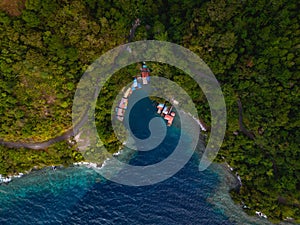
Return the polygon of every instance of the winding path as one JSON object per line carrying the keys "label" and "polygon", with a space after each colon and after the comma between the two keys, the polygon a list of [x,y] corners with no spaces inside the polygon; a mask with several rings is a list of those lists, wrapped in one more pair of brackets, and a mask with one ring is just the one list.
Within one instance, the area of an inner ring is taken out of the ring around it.
{"label": "winding path", "polygon": [[255,139],[255,138],[254,134],[250,132],[244,127],[243,120],[243,111],[242,104],[239,98],[237,102],[238,103],[239,117],[239,125],[240,131],[244,134],[249,138],[253,140]]}
{"label": "winding path", "polygon": [[[75,136],[78,132],[79,128],[83,126],[83,124],[87,121],[88,117],[86,112],[85,114],[79,122],[79,123],[69,129],[64,133],[61,135],[42,142],[29,143],[23,142],[15,142],[5,141],[2,139],[0,139],[0,145],[2,145],[11,148],[26,148],[30,149],[39,150],[44,149],[55,143],[65,140],[69,139],[71,137]],[[128,43],[131,42],[134,37],[134,32],[135,34],[136,29],[140,24],[140,20],[138,17],[133,24],[128,37]],[[125,49],[126,48],[122,49],[125,50]]]}

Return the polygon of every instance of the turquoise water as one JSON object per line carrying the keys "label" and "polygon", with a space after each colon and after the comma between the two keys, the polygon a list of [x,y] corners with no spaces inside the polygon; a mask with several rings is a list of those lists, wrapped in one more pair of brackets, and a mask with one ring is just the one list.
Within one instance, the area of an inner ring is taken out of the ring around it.
{"label": "turquoise water", "polygon": [[[154,185],[142,187],[134,187],[126,186],[103,180],[100,175],[93,170],[82,167],[67,168],[54,171],[47,169],[32,173],[20,179],[16,179],[8,185],[4,185],[0,187],[0,198],[1,202],[0,219],[0,224],[231,224],[221,211],[209,204],[206,200],[210,193],[214,191],[218,183],[218,175],[208,170],[202,173],[197,172],[197,157],[193,157],[189,163],[178,173],[173,177],[163,182]],[[140,161],[139,156],[136,160]]]}
{"label": "turquoise water", "polygon": [[[147,186],[135,187],[122,185],[105,179],[94,170],[82,167],[59,168],[55,171],[48,169],[33,172],[19,179],[13,180],[10,184],[0,186],[0,224],[104,224],[163,224],[167,225],[174,224],[210,224],[214,225],[245,224],[246,218],[243,222],[238,219],[231,220],[229,213],[225,213],[223,197],[216,192],[221,183],[219,174],[210,169],[203,172],[198,171],[199,157],[196,152],[188,163],[177,173],[170,178],[162,182]],[[155,163],[167,157],[177,143],[176,139],[181,131],[174,126],[167,129],[167,135],[162,144],[152,151],[144,152],[139,152],[128,162],[133,165],[146,165]],[[146,137],[149,133],[145,121],[155,115],[150,99],[144,99],[133,108],[130,116],[137,118],[131,125],[135,134],[141,138]],[[140,116],[145,107],[149,109],[147,115]],[[230,213],[235,215],[241,212],[237,209],[235,213]],[[214,204],[210,203],[212,199],[217,199]],[[226,189],[223,194],[228,197]]]}

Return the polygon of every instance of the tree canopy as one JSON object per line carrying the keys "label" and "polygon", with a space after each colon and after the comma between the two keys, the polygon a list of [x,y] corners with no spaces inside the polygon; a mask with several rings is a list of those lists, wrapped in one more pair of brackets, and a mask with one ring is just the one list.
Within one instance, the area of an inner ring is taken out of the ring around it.
{"label": "tree canopy", "polygon": [[[0,4],[0,116],[1,120],[0,139],[7,141],[16,141],[31,142],[44,141],[62,134],[72,126],[71,119],[72,102],[78,81],[88,66],[103,53],[117,46],[126,43],[132,23],[136,18],[140,18],[141,24],[136,30],[133,40],[164,40],[179,44],[198,54],[209,66],[220,83],[225,97],[228,114],[226,137],[218,157],[219,162],[224,157],[240,174],[243,184],[239,192],[232,191],[232,196],[238,203],[243,202],[250,207],[249,214],[256,210],[265,212],[271,220],[276,221],[291,217],[300,222],[300,206],[300,142],[299,87],[300,75],[299,38],[300,34],[298,4],[296,0],[255,1],[221,0],[200,1],[184,0],[153,1],[55,0],[26,0],[24,5],[17,4],[25,1],[13,1],[19,8],[10,8],[4,0]],[[10,149],[0,146],[0,173],[5,174],[26,170],[36,165],[47,165],[55,163],[67,164],[82,159],[75,146],[71,146],[66,142],[60,142],[43,151],[37,151],[26,149]],[[127,74],[136,74],[136,64],[120,71],[105,85],[103,97],[97,104],[96,111],[98,131],[107,146],[116,151],[120,145],[113,133],[110,123],[110,107],[115,96],[132,77]],[[183,86],[196,103],[200,118],[207,124],[210,125],[210,111],[205,97],[194,81],[180,71],[167,65],[156,63],[151,63],[153,74],[168,78]],[[240,127],[238,101],[240,101],[243,109],[242,126],[253,135],[253,139],[243,133]]]}

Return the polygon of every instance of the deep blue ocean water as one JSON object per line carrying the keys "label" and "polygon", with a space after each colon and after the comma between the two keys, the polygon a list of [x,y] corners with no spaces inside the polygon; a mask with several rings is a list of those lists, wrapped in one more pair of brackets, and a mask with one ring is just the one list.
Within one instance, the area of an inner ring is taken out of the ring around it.
{"label": "deep blue ocean water", "polygon": [[[9,185],[0,185],[0,224],[76,224],[160,224],[164,225],[177,224],[197,224],[226,225],[232,224],[224,214],[222,210],[207,202],[207,198],[214,193],[220,181],[218,175],[210,169],[199,173],[198,166],[199,160],[196,152],[189,162],[177,173],[172,177],[162,182],[153,185],[136,187],[122,185],[105,179],[92,169],[81,167],[73,167],[58,169],[54,171],[49,168],[33,172],[19,179],[15,179]],[[166,157],[171,153],[172,145],[176,145],[176,137],[182,132],[175,126],[168,128],[167,137],[161,145],[152,151],[146,152],[138,152],[129,162],[133,165],[145,165],[154,163]],[[130,117],[135,118],[135,122],[131,124],[133,132],[138,136],[145,137],[150,134],[144,122],[155,116],[150,99],[143,99],[132,109]],[[146,106],[148,113],[142,113]]]}
{"label": "deep blue ocean water", "polygon": [[206,199],[215,189],[218,184],[218,175],[208,170],[204,172],[198,172],[198,160],[195,155],[187,165],[174,176],[163,182],[153,185],[141,187],[134,187],[126,186],[103,180],[99,174],[90,169],[82,167],[61,169],[54,171],[47,169],[40,171],[34,172],[20,179],[15,180],[8,185],[1,186],[0,201],[1,201],[0,220],[0,224],[122,224],[231,224],[221,212],[206,201]]}

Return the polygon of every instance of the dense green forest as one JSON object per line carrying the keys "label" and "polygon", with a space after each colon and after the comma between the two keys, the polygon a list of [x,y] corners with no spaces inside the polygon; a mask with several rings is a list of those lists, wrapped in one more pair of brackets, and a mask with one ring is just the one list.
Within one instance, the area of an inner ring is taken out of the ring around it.
{"label": "dense green forest", "polygon": [[[0,132],[0,139],[6,141],[39,142],[61,135],[72,126],[72,102],[77,83],[88,66],[102,54],[111,49],[127,42],[130,28],[137,17],[142,21],[136,31],[133,41],[150,39],[168,41],[182,45],[199,55],[209,66],[220,83],[225,97],[228,114],[226,137],[218,156],[218,161],[225,157],[227,161],[241,176],[243,184],[239,190],[231,193],[237,203],[243,203],[251,208],[246,210],[251,214],[256,210],[264,212],[274,222],[290,217],[300,223],[300,109],[300,93],[299,89],[300,75],[300,55],[299,3],[295,0],[248,0],[212,0],[208,1],[178,0],[159,1],[89,0],[41,0],[11,1],[15,5],[9,5],[6,0],[0,0]],[[7,174],[52,164],[68,164],[82,159],[75,147],[64,141],[43,150],[13,149],[0,146],[0,174]],[[133,78],[127,74],[137,74],[138,65],[133,65],[120,71],[112,77],[103,90],[101,101],[97,103],[96,114],[98,131],[107,146],[111,147],[114,152],[121,144],[116,140],[110,124],[110,104],[119,90]],[[188,76],[167,65],[151,63],[153,74],[174,80],[187,91],[197,105],[200,118],[209,126],[210,118],[208,105],[202,92]],[[243,113],[242,121],[240,117],[241,106]]]}

